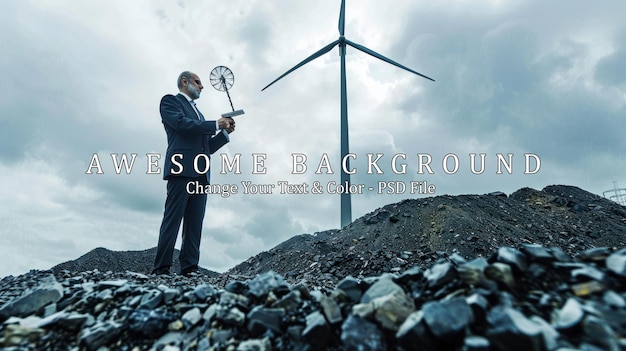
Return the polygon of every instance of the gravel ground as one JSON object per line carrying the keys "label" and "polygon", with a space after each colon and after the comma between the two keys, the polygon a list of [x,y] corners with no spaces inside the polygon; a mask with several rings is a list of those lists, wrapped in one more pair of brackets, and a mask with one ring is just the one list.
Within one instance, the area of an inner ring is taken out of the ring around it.
{"label": "gravel ground", "polygon": [[222,274],[205,270],[188,278],[178,275],[149,275],[155,250],[116,252],[98,248],[73,261],[62,263],[47,271],[33,271],[17,277],[7,276],[0,280],[0,345],[9,350],[69,349],[74,350],[294,350],[539,350],[625,350],[626,342],[626,208],[573,186],[549,186],[541,191],[523,188],[508,196],[501,193],[409,199],[377,209],[342,229],[296,236],[266,252],[262,252]]}

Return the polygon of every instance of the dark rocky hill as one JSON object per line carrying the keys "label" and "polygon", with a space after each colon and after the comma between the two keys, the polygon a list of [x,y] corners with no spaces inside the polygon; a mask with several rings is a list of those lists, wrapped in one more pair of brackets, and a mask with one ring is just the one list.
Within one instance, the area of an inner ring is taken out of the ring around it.
{"label": "dark rocky hill", "polygon": [[0,347],[9,350],[228,350],[240,351],[299,350],[528,350],[626,350],[626,208],[573,186],[550,186],[540,191],[524,188],[508,196],[501,194],[449,196],[407,200],[380,208],[342,229],[296,236],[266,252],[261,253],[222,274],[203,273],[189,277],[141,274],[149,271],[155,250],[115,252],[100,248],[48,271],[33,271],[17,277],[10,276],[0,279]]}
{"label": "dark rocky hill", "polygon": [[594,247],[622,247],[626,245],[626,208],[614,202],[572,186],[554,185],[539,191],[528,188],[521,189],[508,196],[499,192],[483,195],[440,196],[420,199],[410,199],[385,206],[356,220],[343,229],[296,236],[268,251],[260,253],[226,272],[227,275],[250,277],[269,270],[274,270],[293,282],[304,280],[332,286],[345,276],[363,277],[401,271],[414,265],[426,268],[438,259],[457,253],[465,258],[486,256],[501,246],[518,247],[522,244],[540,244],[547,247],[557,247],[570,254]]}
{"label": "dark rocky hill", "polygon": [[[248,278],[272,269],[293,283],[303,280],[331,287],[345,276],[363,277],[402,270],[413,265],[428,266],[438,259],[456,253],[466,258],[484,256],[501,246],[519,247],[520,244],[531,243],[557,247],[570,254],[593,247],[621,247],[626,245],[626,208],[616,203],[573,186],[553,185],[540,191],[528,188],[521,189],[508,196],[500,192],[482,195],[440,196],[406,200],[380,208],[356,220],[347,227],[310,234],[297,235],[269,250],[256,255],[225,272],[222,280],[229,280],[233,277]],[[97,248],[74,260],[65,262],[50,268],[56,273],[65,270],[76,272],[90,271],[96,269],[100,271],[150,273],[157,248],[135,251],[113,251],[103,248]],[[179,272],[178,250],[175,250],[172,272]],[[219,273],[203,269],[203,273],[210,277],[220,277]]]}
{"label": "dark rocky hill", "polygon": [[[156,256],[156,247],[147,250],[127,251],[112,251],[105,248],[97,248],[87,253],[75,260],[68,261],[57,265],[50,269],[57,274],[64,270],[72,272],[81,272],[97,270],[103,272],[111,271],[123,273],[127,271],[142,273],[150,273],[152,269],[155,256]],[[175,248],[172,269],[173,272],[180,272],[179,250]],[[201,268],[202,273],[212,277],[219,276],[220,273]]]}

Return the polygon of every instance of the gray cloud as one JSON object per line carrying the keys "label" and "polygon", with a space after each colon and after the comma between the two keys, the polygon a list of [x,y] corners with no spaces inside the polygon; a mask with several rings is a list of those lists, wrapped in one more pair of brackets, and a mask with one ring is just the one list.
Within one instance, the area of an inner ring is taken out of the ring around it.
{"label": "gray cloud", "polygon": [[609,86],[614,86],[618,89],[623,90],[626,84],[626,66],[624,63],[626,59],[626,48],[624,44],[626,37],[626,31],[622,31],[616,35],[616,37],[613,41],[613,52],[608,55],[601,58],[596,66],[594,76],[601,84]]}
{"label": "gray cloud", "polygon": [[[335,49],[261,93],[260,89],[301,60],[336,38],[339,2],[237,1],[217,5],[211,2],[173,3],[165,1],[146,3],[112,1],[102,4],[9,2],[0,16],[0,38],[6,49],[0,60],[0,182],[2,255],[10,257],[11,267],[2,267],[0,275],[20,273],[32,268],[44,268],[79,256],[97,246],[120,250],[143,249],[155,245],[166,188],[160,175],[146,175],[145,153],[165,153],[166,142],[158,111],[160,96],[177,91],[174,82],[180,70],[196,70],[206,82],[211,67],[228,65],[237,78],[232,94],[235,107],[246,109],[230,142],[221,152],[242,155],[242,174],[212,174],[215,183],[236,184],[248,179],[258,183],[339,181],[339,58]],[[374,186],[380,181],[426,180],[437,185],[437,194],[482,193],[495,190],[512,191],[524,186],[541,187],[559,182],[575,185],[600,193],[624,175],[622,124],[625,86],[623,3],[617,0],[593,4],[583,1],[569,3],[525,1],[471,3],[463,2],[428,3],[402,0],[393,7],[371,0],[348,1],[346,37],[434,78],[433,83],[353,50],[348,50],[348,97],[351,151],[358,155],[353,182]],[[266,250],[293,235],[338,227],[339,197],[326,194],[301,196],[236,194],[227,199],[212,195],[208,205],[201,264],[223,270],[258,252]],[[364,194],[352,196],[354,218],[386,204],[417,195]],[[231,109],[224,94],[207,86],[198,103],[205,116],[214,116]],[[138,153],[133,174],[114,175],[109,153]],[[496,153],[515,153],[515,175],[496,175],[494,158]],[[528,151],[542,156],[542,172],[525,177],[520,161]],[[486,174],[470,175],[467,153],[488,153]],[[416,153],[431,153],[436,175],[417,175]],[[442,172],[441,159],[447,153],[458,154],[462,164],[458,174],[448,175]],[[291,174],[291,153],[306,153],[309,170],[305,175]],[[381,165],[385,174],[366,174],[366,153],[384,153]],[[268,175],[252,175],[251,153],[266,153]],[[408,174],[391,173],[390,158],[397,153],[407,153]],[[329,155],[335,175],[313,174],[324,152]],[[100,156],[105,175],[89,175],[85,172],[94,152]]]}

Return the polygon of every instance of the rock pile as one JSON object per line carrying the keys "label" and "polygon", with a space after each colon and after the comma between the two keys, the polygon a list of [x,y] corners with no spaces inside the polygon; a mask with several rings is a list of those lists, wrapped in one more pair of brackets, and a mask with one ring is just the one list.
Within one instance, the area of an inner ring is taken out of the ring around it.
{"label": "rock pile", "polygon": [[214,285],[210,277],[150,276],[132,272],[120,273],[90,271],[77,274],[66,271],[54,276],[48,271],[33,271],[20,277],[6,277],[0,281],[0,345],[10,350],[84,349],[89,350],[360,350],[537,350],[626,350],[626,248],[619,250],[603,247],[584,250],[572,257],[559,248],[522,243],[519,247],[500,247],[489,255],[468,260],[457,254],[441,256],[426,269],[415,266],[398,272],[358,279],[348,276],[340,281],[330,290],[306,283],[290,284],[278,274],[270,271],[246,280],[233,279]]}
{"label": "rock pile", "polygon": [[626,247],[626,207],[573,186],[553,185],[540,191],[524,187],[508,196],[499,192],[483,195],[438,196],[418,199],[409,199],[377,209],[341,229],[296,236],[273,248],[257,255],[234,267],[226,273],[251,277],[270,270],[277,272],[293,283],[303,280],[315,281],[332,289],[340,280],[349,275],[359,278],[391,272],[400,272],[412,266],[429,267],[439,258],[456,253],[467,259],[488,255],[502,246],[519,247],[523,244],[540,244],[547,247],[559,247],[569,256],[594,247]]}

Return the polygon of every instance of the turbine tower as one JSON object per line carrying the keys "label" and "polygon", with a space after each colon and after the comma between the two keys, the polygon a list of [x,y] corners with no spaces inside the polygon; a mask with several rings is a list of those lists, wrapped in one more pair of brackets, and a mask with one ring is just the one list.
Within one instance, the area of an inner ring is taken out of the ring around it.
{"label": "turbine tower", "polygon": [[[398,67],[432,81],[434,80],[377,53],[363,46],[349,40],[344,37],[345,23],[345,0],[342,0],[341,5],[338,27],[340,35],[338,39],[327,45],[296,65],[262,89],[262,91],[266,89],[290,73],[313,60],[327,53],[338,45],[341,59],[340,87],[341,93],[341,120],[340,124],[341,132],[340,136],[341,140],[341,158],[343,161],[349,150],[347,106],[346,67],[345,59],[346,47],[348,45],[358,50]],[[346,190],[341,195],[341,226],[344,227],[352,222],[351,209],[351,199],[350,194],[347,190],[350,183],[350,175],[344,171],[342,166],[341,179],[341,184],[346,186]],[[346,169],[349,169],[349,157],[346,161]]]}

